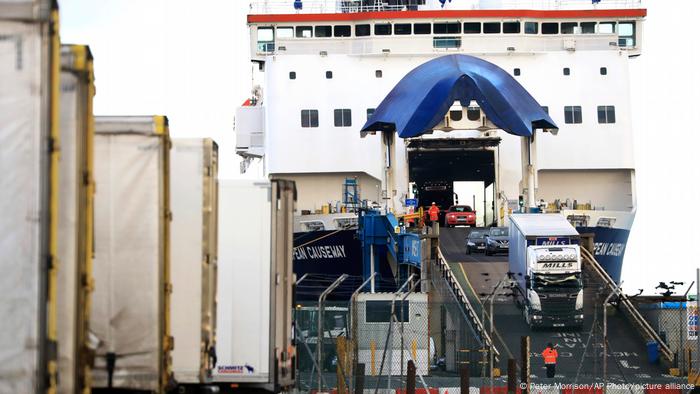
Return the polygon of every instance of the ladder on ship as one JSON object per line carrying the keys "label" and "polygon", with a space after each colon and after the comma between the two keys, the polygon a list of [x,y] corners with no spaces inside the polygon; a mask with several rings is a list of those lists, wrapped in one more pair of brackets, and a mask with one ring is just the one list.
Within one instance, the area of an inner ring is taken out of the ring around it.
{"label": "ladder on ship", "polygon": [[[620,309],[632,326],[636,328],[639,333],[645,341],[655,341],[659,346],[660,354],[667,362],[672,363],[674,358],[673,353],[665,342],[640,313],[627,296],[623,293],[619,298]],[[597,261],[592,253],[585,248],[581,248],[582,259],[584,264],[582,268],[611,292],[617,289],[617,285]]]}

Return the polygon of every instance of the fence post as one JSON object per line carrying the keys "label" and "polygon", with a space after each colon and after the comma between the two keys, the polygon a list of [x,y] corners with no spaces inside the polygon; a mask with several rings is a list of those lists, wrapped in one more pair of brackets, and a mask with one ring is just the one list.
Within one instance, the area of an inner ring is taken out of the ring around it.
{"label": "fence post", "polygon": [[530,336],[521,336],[521,366],[522,364],[521,373],[521,385],[525,385],[521,392],[524,394],[529,394],[530,390]]}
{"label": "fence post", "polygon": [[464,363],[460,367],[460,393],[467,394],[469,393],[470,385],[470,375],[469,364]]}
{"label": "fence post", "polygon": [[407,364],[406,393],[407,394],[415,394],[416,386],[416,368],[413,361],[409,360]]}
{"label": "fence post", "polygon": [[362,394],[364,390],[365,363],[358,363],[356,366],[354,384],[354,394]]}
{"label": "fence post", "polygon": [[517,388],[517,374],[516,361],[512,358],[508,358],[508,394],[516,394]]}

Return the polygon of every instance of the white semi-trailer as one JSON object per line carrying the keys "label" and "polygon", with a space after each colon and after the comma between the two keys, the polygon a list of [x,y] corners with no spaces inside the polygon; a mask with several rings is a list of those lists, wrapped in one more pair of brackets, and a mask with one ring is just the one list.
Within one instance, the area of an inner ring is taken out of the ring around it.
{"label": "white semi-trailer", "polygon": [[96,187],[95,200],[95,250],[94,273],[95,284],[90,315],[90,330],[97,342],[92,384],[93,392],[100,390],[110,392],[114,389],[147,391],[162,393],[170,381],[170,354],[173,344],[169,329],[170,325],[169,302],[171,290],[169,253],[170,228],[169,185],[169,154],[170,144],[167,118],[163,116],[115,116],[111,117],[96,117],[95,152],[94,170]]}
{"label": "white semi-trailer", "polygon": [[58,237],[58,258],[60,263],[57,278],[57,316],[58,360],[58,394],[84,392],[90,388],[90,363],[92,351],[89,342],[89,315],[92,280],[93,238],[93,205],[94,191],[93,158],[94,119],[92,111],[92,102],[95,91],[92,58],[89,48],[83,45],[63,45],[61,51],[60,143]]}
{"label": "white semi-trailer", "polygon": [[171,253],[171,329],[175,345],[172,351],[172,366],[173,376],[181,391],[198,390],[211,381],[216,355],[215,341],[216,319],[217,242],[218,146],[212,139],[173,139],[170,160],[170,192],[172,214],[170,247]]}
{"label": "white semi-trailer", "polygon": [[578,231],[560,214],[512,214],[510,218],[509,238],[510,236],[509,266],[524,308],[524,316],[530,327],[581,327],[584,319],[583,304],[583,284],[581,276],[581,258]]}
{"label": "white semi-trailer", "polygon": [[294,371],[295,349],[292,330],[293,289],[294,279],[292,261],[293,235],[293,215],[296,199],[295,183],[288,180],[219,180],[218,294],[217,319],[217,351],[218,359],[214,379],[224,392],[233,386],[255,388],[276,392],[293,386],[295,379]]}
{"label": "white semi-trailer", "polygon": [[60,140],[59,131],[59,98],[60,46],[58,34],[58,10],[53,0],[0,0],[0,174],[0,356],[0,393],[39,393],[55,391],[57,387],[57,326],[56,279],[58,267],[58,181]]}

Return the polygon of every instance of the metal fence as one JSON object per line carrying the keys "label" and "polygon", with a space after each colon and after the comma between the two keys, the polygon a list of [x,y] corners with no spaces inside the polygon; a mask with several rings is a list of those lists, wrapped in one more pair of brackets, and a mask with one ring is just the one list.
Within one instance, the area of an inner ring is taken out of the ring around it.
{"label": "metal fence", "polygon": [[658,333],[674,354],[674,359],[672,367],[677,368],[680,376],[686,376],[691,367],[695,369],[698,365],[697,345],[697,341],[696,337],[689,337],[688,328],[688,320],[687,305],[685,301],[675,301],[640,305],[640,312]]}

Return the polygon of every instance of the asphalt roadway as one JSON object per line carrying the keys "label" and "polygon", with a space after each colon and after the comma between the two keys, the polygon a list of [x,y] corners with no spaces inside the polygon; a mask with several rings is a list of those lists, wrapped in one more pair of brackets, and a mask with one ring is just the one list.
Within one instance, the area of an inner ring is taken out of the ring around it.
{"label": "asphalt roadway", "polygon": [[[530,336],[531,346],[531,377],[534,382],[547,382],[546,371],[540,354],[549,342],[554,344],[560,354],[554,381],[564,383],[603,382],[602,301],[596,301],[601,291],[590,279],[584,276],[584,327],[580,330],[550,329],[531,330],[525,322],[522,311],[511,296],[507,296],[508,290],[499,291],[494,303],[494,315],[495,327],[507,348],[499,366],[505,374],[508,349],[520,365],[520,346],[521,336]],[[608,355],[607,378],[609,382],[616,383],[662,382],[675,381],[660,364],[649,364],[645,343],[634,327],[629,324],[624,316],[614,308],[608,307]],[[507,255],[487,256],[479,253],[465,254],[465,240],[470,228],[440,228],[440,247],[452,270],[465,291],[472,291],[482,298],[491,293],[496,285],[505,275],[508,270]]]}

